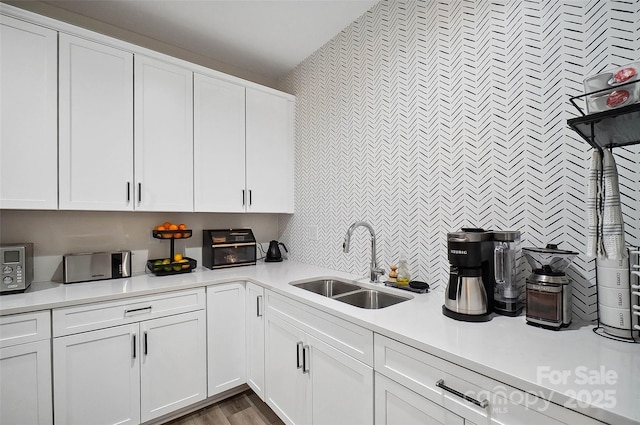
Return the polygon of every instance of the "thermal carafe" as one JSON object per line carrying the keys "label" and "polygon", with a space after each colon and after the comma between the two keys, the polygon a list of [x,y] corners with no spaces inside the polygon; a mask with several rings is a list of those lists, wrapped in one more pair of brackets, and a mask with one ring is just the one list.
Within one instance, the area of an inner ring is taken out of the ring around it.
{"label": "thermal carafe", "polygon": [[516,316],[520,314],[524,307],[525,292],[524,283],[524,278],[520,278],[520,268],[522,259],[521,246],[521,233],[518,231],[493,231],[494,289],[494,297],[493,310],[499,314],[511,316]]}

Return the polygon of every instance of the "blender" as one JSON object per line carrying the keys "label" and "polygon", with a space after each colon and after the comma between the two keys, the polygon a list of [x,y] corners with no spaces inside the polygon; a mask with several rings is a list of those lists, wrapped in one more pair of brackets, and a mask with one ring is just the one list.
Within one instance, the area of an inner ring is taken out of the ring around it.
{"label": "blender", "polygon": [[501,315],[514,316],[519,315],[524,307],[524,279],[518,277],[521,264],[521,233],[518,231],[494,231],[493,236],[494,240],[493,245],[494,275],[494,298],[493,311]]}
{"label": "blender", "polygon": [[532,269],[532,273],[526,280],[526,320],[528,324],[556,330],[569,325],[572,319],[572,300],[571,283],[565,273],[573,260],[579,254],[576,252],[557,249],[557,245],[549,244],[544,248],[523,248],[523,252]]}

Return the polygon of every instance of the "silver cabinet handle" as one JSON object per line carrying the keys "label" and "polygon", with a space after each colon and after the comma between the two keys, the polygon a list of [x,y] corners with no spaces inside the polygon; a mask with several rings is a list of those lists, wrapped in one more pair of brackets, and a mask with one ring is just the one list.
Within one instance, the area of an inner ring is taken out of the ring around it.
{"label": "silver cabinet handle", "polygon": [[252,204],[252,190],[249,190],[249,206],[253,205]]}
{"label": "silver cabinet handle", "polygon": [[444,384],[444,379],[441,379],[436,382],[436,386],[457,396],[482,408],[487,408],[490,403],[486,400],[479,401],[469,396],[449,387]]}
{"label": "silver cabinet handle", "polygon": [[131,182],[127,182],[127,202],[130,202],[131,198]]}
{"label": "silver cabinet handle", "polygon": [[297,365],[296,363],[297,369],[303,368],[300,362],[300,349],[301,347],[304,351],[303,342],[301,341],[299,341],[296,346],[296,355]]}
{"label": "silver cabinet handle", "polygon": [[141,182],[139,182],[138,185],[138,202],[141,203]]}
{"label": "silver cabinet handle", "polygon": [[242,193],[242,204],[244,207],[246,203],[245,196],[245,191],[243,188]]}
{"label": "silver cabinet handle", "polygon": [[136,340],[136,335],[134,332],[132,340],[133,356],[132,356],[135,360],[136,356],[136,345],[137,347]]}
{"label": "silver cabinet handle", "polygon": [[145,356],[148,355],[148,334],[145,330],[144,335],[144,354]]}
{"label": "silver cabinet handle", "polygon": [[263,315],[261,309],[262,299],[262,295],[258,295],[256,301],[257,299],[257,317],[262,317]]}
{"label": "silver cabinet handle", "polygon": [[305,345],[304,347],[303,345],[303,361],[302,370],[303,374],[308,373],[309,373],[309,369],[307,361],[307,354],[309,351],[309,345]]}

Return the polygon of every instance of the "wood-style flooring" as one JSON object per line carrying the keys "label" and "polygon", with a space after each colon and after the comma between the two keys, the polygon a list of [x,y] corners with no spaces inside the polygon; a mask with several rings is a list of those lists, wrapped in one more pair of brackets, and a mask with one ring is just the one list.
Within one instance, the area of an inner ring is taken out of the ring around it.
{"label": "wood-style flooring", "polygon": [[172,421],[164,425],[285,425],[270,408],[251,390],[247,391]]}

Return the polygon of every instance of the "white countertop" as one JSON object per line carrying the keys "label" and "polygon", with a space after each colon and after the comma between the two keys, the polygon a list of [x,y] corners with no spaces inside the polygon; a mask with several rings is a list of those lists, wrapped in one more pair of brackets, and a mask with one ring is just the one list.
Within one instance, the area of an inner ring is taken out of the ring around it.
{"label": "white countertop", "polygon": [[361,309],[291,286],[289,282],[316,277],[361,278],[351,274],[289,261],[278,263],[262,263],[257,265],[211,271],[200,268],[192,273],[160,277],[145,275],[123,279],[71,284],[35,283],[23,294],[0,296],[0,315],[5,315],[184,289],[241,280],[248,280],[332,314],[512,386],[608,423],[623,424],[640,424],[640,345],[611,340],[593,334],[593,325],[575,324],[558,332],[526,325],[524,315],[514,318],[496,315],[490,322],[482,323],[459,322],[446,317],[440,311],[445,298],[442,292],[417,294],[377,285],[378,289],[414,297],[408,301],[378,310]]}

